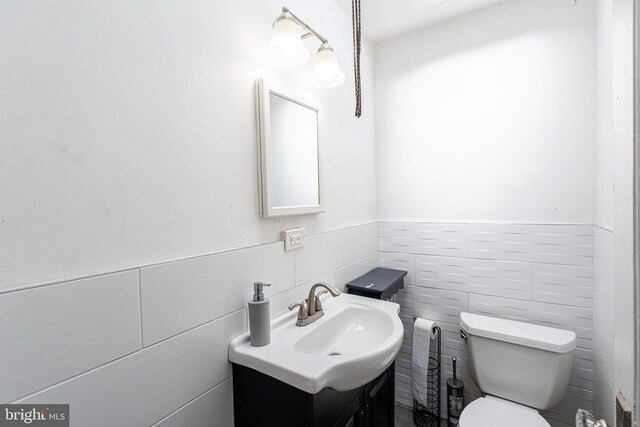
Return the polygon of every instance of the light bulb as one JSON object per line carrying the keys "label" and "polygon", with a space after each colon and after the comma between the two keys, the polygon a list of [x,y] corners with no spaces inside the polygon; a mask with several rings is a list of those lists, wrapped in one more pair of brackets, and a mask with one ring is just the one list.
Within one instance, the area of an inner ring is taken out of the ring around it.
{"label": "light bulb", "polygon": [[279,52],[282,57],[288,60],[290,60],[295,57],[296,51],[296,45],[288,42],[283,42],[278,45]]}
{"label": "light bulb", "polygon": [[267,49],[266,56],[267,60],[273,65],[285,68],[291,68],[298,67],[306,63],[309,57],[309,53],[305,46],[303,45],[299,27],[290,16],[288,12],[283,12],[273,26],[271,43]]}
{"label": "light bulb", "polygon": [[345,80],[345,76],[339,67],[336,54],[330,46],[325,41],[319,48],[316,55],[314,65],[312,71],[312,76],[313,82],[317,87],[324,88],[329,88],[341,85]]}

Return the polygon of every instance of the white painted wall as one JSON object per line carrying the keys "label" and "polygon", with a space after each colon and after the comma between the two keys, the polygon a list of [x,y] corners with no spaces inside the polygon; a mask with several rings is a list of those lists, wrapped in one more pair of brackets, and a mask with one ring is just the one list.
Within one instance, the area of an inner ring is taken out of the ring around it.
{"label": "white painted wall", "polygon": [[[572,290],[579,291],[585,311],[579,315],[589,338],[581,342],[572,384],[563,404],[545,416],[563,425],[571,425],[577,406],[590,407],[612,423],[614,419],[615,371],[632,379],[632,371],[627,367],[614,368],[614,297],[613,274],[614,220],[614,161],[613,104],[614,94],[613,11],[613,1],[516,0],[376,44],[376,91],[378,178],[378,210],[381,221],[402,221],[402,243],[394,248],[385,248],[385,226],[392,228],[399,223],[381,223],[381,262],[385,265],[405,266],[419,275],[418,259],[430,258],[423,276],[435,275],[411,288],[412,293],[430,295],[421,306],[414,295],[401,301],[405,315],[440,316],[441,308],[430,303],[444,294],[460,303],[458,310],[480,310],[471,297],[495,291],[489,287],[470,288],[475,277],[461,266],[459,274],[446,279],[453,266],[482,263],[488,254],[465,252],[437,257],[429,256],[442,240],[450,250],[455,238],[426,233],[433,220],[444,228],[451,222],[469,222],[468,227],[477,227],[479,221],[496,228],[495,222],[534,223],[543,230],[550,223],[596,224],[592,241],[594,261],[581,274],[561,279],[553,292],[561,297],[550,305],[577,303]],[[487,309],[495,314],[519,316],[523,320],[545,323],[547,309],[530,307],[544,301],[533,276],[530,294],[512,294],[496,280],[490,281],[501,298],[493,298]],[[522,257],[532,256],[519,242],[512,252]],[[504,240],[511,242],[528,234],[518,230]],[[567,263],[556,256],[537,263]],[[444,354],[464,357],[453,345]],[[410,372],[400,366],[399,378],[410,378]],[[398,394],[409,402],[400,380]],[[518,314],[513,313],[513,307],[527,307]],[[449,298],[442,306],[446,312],[451,304]],[[582,271],[574,265],[564,271]],[[559,327],[572,327],[570,320]],[[631,321],[628,313],[619,318]],[[629,184],[631,177],[619,177]]]}
{"label": "white painted wall", "polygon": [[[313,90],[298,70],[284,71],[267,66],[264,57],[272,23],[283,4],[276,0],[167,2],[147,1],[78,1],[10,0],[2,3],[0,15],[0,277],[0,290],[122,269],[226,249],[278,241],[281,229],[302,225],[311,234],[374,221],[376,214],[373,82],[371,48],[365,44],[363,62],[364,115],[354,119],[351,24],[350,19],[334,2],[289,1],[288,6],[330,39],[348,80],[342,87],[328,90]],[[263,76],[317,103],[321,110],[320,134],[325,171],[326,214],[268,221],[259,217],[253,80]],[[309,40],[312,49],[319,45]]]}
{"label": "white painted wall", "polygon": [[[226,348],[230,339],[247,330],[246,306],[255,280],[271,282],[272,317],[285,312],[288,304],[304,297],[313,280],[321,279],[340,286],[378,265],[377,245],[372,47],[364,45],[363,69],[363,118],[354,119],[353,76],[349,73],[352,55],[350,18],[334,3],[291,0],[287,5],[330,39],[348,79],[344,86],[329,90],[311,89],[300,70],[284,71],[267,66],[263,58],[272,23],[283,4],[274,0],[165,2],[151,1],[8,1],[0,5],[0,341],[13,344],[0,353],[0,401],[70,403],[74,425],[133,426],[205,425],[213,419],[222,427],[233,426],[231,371]],[[263,76],[319,105],[326,206],[325,214],[275,220],[259,218],[254,79]],[[284,251],[280,230],[296,226],[307,227],[306,246],[294,253]]]}
{"label": "white painted wall", "polygon": [[603,0],[597,2],[597,70],[597,140],[595,221],[599,227],[595,237],[594,292],[594,351],[596,363],[594,373],[594,403],[599,416],[614,422],[615,394],[620,391],[630,404],[635,400],[634,379],[634,346],[637,338],[634,331],[633,236],[633,18],[633,2],[626,0]]}
{"label": "white painted wall", "polygon": [[593,223],[595,172],[595,7],[592,1],[554,0],[513,0],[431,27],[394,38],[376,45],[376,130],[378,169],[378,213],[381,220],[416,220],[460,222],[487,221],[537,223]]}
{"label": "white painted wall", "polygon": [[613,259],[614,237],[613,228],[614,164],[613,99],[613,0],[601,0],[596,2],[596,71],[596,150],[595,215],[593,287],[593,351],[594,355],[593,372],[593,392],[594,414],[612,424],[615,422],[615,391],[614,366],[615,362],[614,347],[615,338],[614,319],[614,276]]}
{"label": "white painted wall", "polygon": [[[42,308],[37,317],[21,312],[1,317],[0,336],[8,343],[23,324],[32,326],[34,335],[58,324],[78,330],[65,344],[74,357],[56,358],[59,342],[34,341],[35,350],[13,347],[0,364],[18,387],[0,388],[6,400],[43,398],[64,403],[76,398],[77,413],[90,419],[96,408],[107,413],[106,396],[118,396],[113,407],[146,405],[145,397],[163,388],[162,402],[135,420],[137,424],[185,425],[210,416],[205,407],[229,421],[230,383],[226,353],[215,354],[215,365],[204,380],[198,374],[214,360],[200,350],[212,344],[222,349],[232,336],[247,329],[243,305],[251,289],[227,281],[246,260],[274,260],[245,273],[262,278],[285,276],[274,300],[275,314],[304,293],[310,280],[323,276],[341,283],[376,265],[375,226],[349,227],[375,221],[377,204],[380,219],[487,222],[592,223],[615,230],[615,254],[615,364],[604,378],[632,400],[633,348],[631,258],[631,0],[612,0],[612,14],[599,24],[613,26],[613,36],[595,30],[596,2],[565,0],[515,0],[380,44],[377,48],[375,103],[372,46],[364,46],[364,117],[353,119],[350,19],[334,3],[294,0],[287,5],[331,39],[348,79],[343,87],[324,91],[310,89],[298,72],[268,68],[262,56],[269,39],[270,24],[282,5],[274,1],[164,3],[152,2],[8,1],[3,3],[0,18],[0,274],[0,312],[38,303]],[[253,81],[262,76],[297,91],[321,106],[326,214],[279,220],[259,219]],[[280,229],[303,225],[311,236],[304,253],[284,254],[278,242]],[[124,269],[131,271],[14,292],[24,287]],[[241,251],[143,268],[148,264],[241,247]],[[172,383],[188,375],[202,379],[184,382],[189,389],[179,396],[172,394]],[[58,365],[44,374],[27,369],[50,360]],[[203,359],[203,365],[180,364],[187,353]],[[130,389],[132,374],[145,387]],[[190,367],[188,374],[170,371],[174,367]],[[97,334],[108,339],[87,347]],[[169,270],[155,278],[144,272]],[[615,109],[607,110],[605,100],[615,101]],[[608,6],[598,0],[598,15]],[[197,350],[185,353],[185,342]],[[57,299],[68,305],[46,304]]]}
{"label": "white painted wall", "polygon": [[614,214],[613,218],[615,235],[614,242],[615,318],[615,383],[616,391],[621,391],[630,404],[635,400],[634,371],[634,350],[635,346],[634,315],[633,241],[634,237],[633,216],[633,164],[634,160],[633,143],[633,90],[634,86],[633,77],[633,0],[613,0],[613,86],[614,100],[613,121],[615,146],[614,159]]}
{"label": "white painted wall", "polygon": [[[367,38],[375,43],[401,34],[460,16],[487,7],[505,0],[423,0],[419,1],[411,0],[367,0],[366,6],[361,8],[362,22],[362,31]],[[335,0],[346,12],[351,13],[351,0]]]}
{"label": "white painted wall", "polygon": [[596,29],[597,33],[596,42],[596,142],[596,183],[595,206],[595,223],[610,230],[613,228],[613,162],[614,151],[613,112],[613,0],[600,0],[596,2]]}

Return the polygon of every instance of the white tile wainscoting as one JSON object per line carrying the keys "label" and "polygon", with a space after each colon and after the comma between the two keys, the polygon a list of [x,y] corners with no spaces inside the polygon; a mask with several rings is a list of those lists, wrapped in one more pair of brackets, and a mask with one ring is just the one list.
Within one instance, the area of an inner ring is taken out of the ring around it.
{"label": "white tile wainscoting", "polygon": [[588,225],[531,225],[408,223],[382,223],[342,229],[306,237],[304,249],[284,253],[282,241],[63,282],[33,286],[0,294],[0,311],[8,313],[0,329],[0,341],[13,344],[0,353],[0,395],[3,402],[71,403],[74,425],[110,426],[115,425],[148,426],[198,425],[202,420],[215,418],[221,427],[233,425],[230,367],[227,361],[227,341],[247,330],[246,302],[251,296],[253,280],[273,281],[274,285],[269,291],[272,318],[284,312],[290,302],[303,299],[312,281],[325,280],[340,286],[379,265],[408,270],[405,289],[398,295],[406,338],[397,362],[396,401],[411,406],[411,339],[414,315],[437,319],[443,329],[443,380],[452,375],[451,357],[459,357],[461,374],[466,383],[467,403],[481,394],[469,377],[457,318],[462,310],[573,329],[580,339],[568,393],[560,406],[543,414],[554,427],[571,425],[577,407],[593,408],[602,416],[612,420],[613,402],[613,303],[612,232]]}
{"label": "white tile wainscoting", "polygon": [[594,409],[598,416],[606,420],[613,426],[615,415],[614,370],[614,301],[613,254],[614,236],[612,231],[599,227],[595,227],[594,243],[593,324],[594,382],[593,391]]}
{"label": "white tile wainscoting", "polygon": [[[552,426],[573,426],[576,408],[592,409],[594,400],[604,393],[610,393],[612,360],[606,340],[612,341],[612,306],[611,249],[612,233],[590,225],[513,224],[381,222],[379,226],[381,266],[408,270],[405,289],[398,294],[402,319],[405,325],[405,340],[397,362],[396,401],[412,406],[411,385],[411,340],[414,315],[437,320],[442,328],[443,366],[442,380],[452,376],[451,357],[459,358],[459,371],[466,384],[466,403],[480,396],[480,391],[469,377],[463,342],[459,335],[458,315],[464,311],[507,318],[573,330],[579,336],[569,388],[561,404],[542,413]],[[446,414],[445,399],[441,398],[442,414]],[[603,409],[595,405],[607,417],[611,408]],[[599,334],[604,335],[602,345],[598,344]],[[607,395],[602,402],[614,402]]]}
{"label": "white tile wainscoting", "polygon": [[60,283],[44,284],[0,294],[0,312],[4,313],[0,333],[3,350],[0,354],[0,402],[70,403],[72,425],[97,427],[128,426],[181,426],[204,425],[214,418],[218,427],[233,426],[231,371],[227,354],[228,341],[247,330],[246,304],[252,294],[252,282],[259,280],[274,283],[267,291],[273,317],[285,312],[289,303],[303,299],[314,281],[322,280],[340,286],[378,266],[378,226],[372,223],[305,237],[305,248],[285,253],[282,241],[206,255]]}

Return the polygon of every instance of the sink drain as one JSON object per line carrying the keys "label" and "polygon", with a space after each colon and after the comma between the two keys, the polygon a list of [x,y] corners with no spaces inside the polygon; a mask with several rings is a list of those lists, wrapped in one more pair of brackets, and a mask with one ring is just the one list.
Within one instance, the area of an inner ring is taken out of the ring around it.
{"label": "sink drain", "polygon": [[338,352],[337,352],[332,352],[327,355],[329,356],[338,356],[342,354]]}

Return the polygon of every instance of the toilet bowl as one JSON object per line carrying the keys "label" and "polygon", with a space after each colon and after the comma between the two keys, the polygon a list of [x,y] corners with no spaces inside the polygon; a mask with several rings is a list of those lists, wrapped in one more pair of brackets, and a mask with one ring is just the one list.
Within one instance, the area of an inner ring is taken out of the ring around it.
{"label": "toilet bowl", "polygon": [[468,313],[461,313],[460,318],[461,334],[465,339],[469,367],[471,376],[485,396],[474,401],[463,410],[458,424],[462,427],[546,427],[550,426],[538,412],[556,406],[562,398],[569,382],[574,350],[577,342],[576,334],[571,331]]}
{"label": "toilet bowl", "polygon": [[460,417],[458,427],[550,427],[550,425],[535,409],[492,396],[488,396],[478,399],[469,404],[463,411]]}

